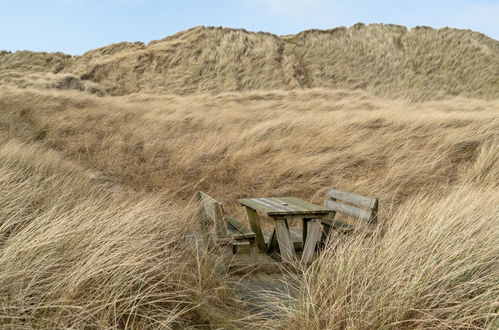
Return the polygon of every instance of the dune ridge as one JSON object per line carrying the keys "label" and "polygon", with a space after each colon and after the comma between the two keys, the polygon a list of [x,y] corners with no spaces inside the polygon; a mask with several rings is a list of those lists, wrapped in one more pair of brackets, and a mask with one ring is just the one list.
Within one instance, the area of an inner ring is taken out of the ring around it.
{"label": "dune ridge", "polygon": [[418,27],[409,30],[403,26],[384,24],[366,25],[359,23],[349,28],[341,27],[328,30],[311,30],[292,35],[282,36],[261,32],[256,33],[238,29],[207,27],[196,27],[147,44],[140,42],[122,42],[89,51],[80,56],[71,56],[60,53],[43,53],[21,52],[0,54],[0,69],[5,77],[7,71],[36,72],[67,73],[98,84],[110,95],[123,95],[140,92],[185,95],[204,93],[215,94],[226,92],[265,90],[285,90],[315,88],[350,89],[364,90],[379,96],[420,101],[450,97],[457,95],[473,98],[492,99],[499,97],[499,42],[477,32],[449,28],[437,29]]}

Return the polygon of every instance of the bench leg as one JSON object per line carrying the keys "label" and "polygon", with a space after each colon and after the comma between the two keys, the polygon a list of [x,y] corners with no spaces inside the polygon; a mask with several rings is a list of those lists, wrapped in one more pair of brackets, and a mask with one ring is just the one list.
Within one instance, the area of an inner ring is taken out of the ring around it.
{"label": "bench leg", "polygon": [[257,262],[258,253],[258,249],[256,245],[254,238],[253,240],[250,240],[250,254],[252,258],[255,263]]}

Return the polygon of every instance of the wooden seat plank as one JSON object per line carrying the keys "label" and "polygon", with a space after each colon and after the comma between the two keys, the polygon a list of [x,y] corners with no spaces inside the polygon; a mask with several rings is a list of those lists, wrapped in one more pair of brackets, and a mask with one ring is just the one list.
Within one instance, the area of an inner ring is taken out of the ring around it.
{"label": "wooden seat plank", "polygon": [[229,228],[233,229],[238,232],[237,233],[236,235],[241,237],[244,238],[255,238],[255,233],[245,226],[235,218],[231,216],[225,216],[225,219],[227,223],[227,227],[229,230]]}
{"label": "wooden seat plank", "polygon": [[227,225],[227,233],[229,237],[235,240],[249,240],[254,239],[254,235],[253,237],[246,237],[245,235],[241,234],[241,232],[232,226],[231,225]]}

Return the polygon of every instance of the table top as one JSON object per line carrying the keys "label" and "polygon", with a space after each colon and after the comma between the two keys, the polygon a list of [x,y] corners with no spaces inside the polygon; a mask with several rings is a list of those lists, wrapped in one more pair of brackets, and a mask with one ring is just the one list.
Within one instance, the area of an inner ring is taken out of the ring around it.
{"label": "table top", "polygon": [[272,197],[270,198],[253,198],[239,199],[238,202],[242,205],[250,208],[254,210],[265,214],[271,217],[281,216],[302,216],[306,215],[317,216],[325,216],[334,211],[334,210],[321,206],[313,204],[295,197]]}

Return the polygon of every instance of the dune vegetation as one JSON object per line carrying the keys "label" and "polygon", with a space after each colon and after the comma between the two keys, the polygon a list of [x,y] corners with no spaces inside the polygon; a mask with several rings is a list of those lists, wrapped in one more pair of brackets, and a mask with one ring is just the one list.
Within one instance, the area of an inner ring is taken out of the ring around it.
{"label": "dune vegetation", "polygon": [[140,92],[183,95],[264,90],[289,90],[299,88],[360,89],[379,96],[403,98],[420,101],[457,96],[491,99],[499,98],[499,42],[477,32],[447,28],[435,29],[427,27],[417,27],[410,30],[403,26],[380,24],[364,25],[360,23],[349,28],[341,27],[329,30],[309,30],[296,35],[280,36],[261,32],[257,33],[224,28],[196,27],[148,44],[124,42],[107,46],[73,57],[60,53],[53,54],[28,52],[0,53],[0,80],[13,81],[22,72],[74,74],[84,80],[97,83],[111,95],[123,95]]}
{"label": "dune vegetation", "polygon": [[[150,44],[116,44],[73,57],[62,54],[0,53],[0,327],[11,328],[218,328],[349,329],[398,328],[495,329],[499,322],[499,42],[474,32],[460,30],[358,25],[329,31],[307,31],[292,37],[225,29],[195,28]],[[369,239],[354,235],[329,245],[319,259],[296,275],[299,295],[280,307],[282,319],[263,320],[244,309],[217,266],[217,255],[199,256],[188,235],[195,228],[193,194],[200,189],[221,200],[231,213],[245,219],[235,200],[240,197],[290,195],[321,203],[326,189],[332,186],[381,199],[378,232]]]}

